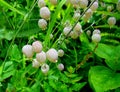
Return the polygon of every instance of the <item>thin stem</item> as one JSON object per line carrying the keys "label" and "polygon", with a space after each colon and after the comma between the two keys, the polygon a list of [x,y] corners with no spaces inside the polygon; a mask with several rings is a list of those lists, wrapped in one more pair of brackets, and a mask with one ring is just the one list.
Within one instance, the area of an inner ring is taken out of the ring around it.
{"label": "thin stem", "polygon": [[0,75],[2,75],[4,66],[5,64],[6,59],[7,60],[9,53],[10,50],[12,45],[14,42],[17,35],[22,28],[26,21],[29,16],[29,15],[32,11],[38,1],[39,0],[37,0],[31,8],[29,12],[25,15],[22,23],[21,24],[19,28],[15,34],[9,46],[7,51],[6,56],[2,64],[3,67],[2,67]]}
{"label": "thin stem", "polygon": [[86,60],[87,62],[90,57],[96,50],[98,46],[98,43],[97,43],[94,49],[92,50],[94,51],[92,51],[86,55],[82,61],[77,65],[76,70],[77,70],[83,65],[86,63]]}
{"label": "thin stem", "polygon": [[76,25],[79,21],[84,15],[87,11],[93,4],[96,0],[92,1],[91,3],[87,8],[82,14],[80,17],[75,23],[72,28],[62,41],[60,44],[58,43],[58,47],[60,45],[62,45],[62,44],[64,41],[68,36],[75,27]]}

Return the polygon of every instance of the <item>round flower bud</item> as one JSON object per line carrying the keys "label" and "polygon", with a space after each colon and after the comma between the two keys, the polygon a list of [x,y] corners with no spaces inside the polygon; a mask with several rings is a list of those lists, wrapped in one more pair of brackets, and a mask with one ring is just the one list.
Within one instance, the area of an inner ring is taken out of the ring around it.
{"label": "round flower bud", "polygon": [[100,42],[101,38],[100,34],[93,34],[92,37],[92,41],[96,43]]}
{"label": "round flower bud", "polygon": [[58,56],[58,52],[53,48],[49,49],[46,53],[46,56],[49,61],[55,63],[57,62]]}
{"label": "round flower bud", "polygon": [[32,47],[34,52],[39,53],[42,51],[42,43],[40,41],[36,41],[32,43]]}
{"label": "round flower bud", "polygon": [[81,30],[82,27],[80,23],[77,23],[75,27],[74,28],[74,29],[77,33],[80,29]]}
{"label": "round flower bud", "polygon": [[89,30],[88,29],[86,33],[89,37],[91,35],[91,31]]}
{"label": "round flower bud", "polygon": [[57,5],[57,0],[50,0],[50,3],[54,5]]}
{"label": "round flower bud", "polygon": [[47,74],[49,70],[49,65],[45,64],[44,63],[41,67],[41,71],[45,74]]}
{"label": "round flower bud", "polygon": [[32,67],[39,68],[40,64],[36,59],[33,59],[32,63]]}
{"label": "round flower bud", "polygon": [[40,8],[45,6],[46,4],[44,0],[38,0],[38,7]]}
{"label": "round flower bud", "polygon": [[71,38],[73,39],[77,39],[79,35],[78,32],[74,31],[73,30],[70,34]]}
{"label": "round flower bud", "polygon": [[50,19],[50,10],[46,7],[42,7],[40,10],[40,15],[43,19],[48,20]]}
{"label": "round flower bud", "polygon": [[46,53],[44,51],[40,51],[42,52],[36,54],[36,59],[39,63],[40,61],[40,64],[44,63],[46,60]]}
{"label": "round flower bud", "polygon": [[64,66],[61,62],[60,65],[59,63],[57,67],[60,71],[64,70]]}
{"label": "round flower bud", "polygon": [[93,11],[95,11],[98,7],[98,2],[96,2],[98,1],[94,2],[92,6],[89,8]]}
{"label": "round flower bud", "polygon": [[68,26],[64,28],[63,31],[64,35],[67,36],[71,29],[71,28],[72,27]]}
{"label": "round flower bud", "polygon": [[99,29],[95,29],[93,32],[93,34],[100,34],[100,30]]}
{"label": "round flower bud", "polygon": [[88,0],[80,0],[78,1],[80,8],[86,8],[88,4]]}
{"label": "round flower bud", "polygon": [[75,12],[73,16],[74,20],[78,20],[80,17],[80,13],[76,12]]}
{"label": "round flower bud", "polygon": [[40,29],[45,30],[47,27],[47,21],[44,19],[39,19],[38,24],[39,28],[42,28]]}
{"label": "round flower bud", "polygon": [[59,50],[58,51],[58,55],[59,57],[63,57],[64,53],[65,52],[61,49]]}
{"label": "round flower bud", "polygon": [[86,16],[86,17],[90,18],[91,17],[93,13],[91,9],[88,9],[85,14]]}
{"label": "round flower bud", "polygon": [[31,45],[25,45],[24,47],[23,45],[22,51],[24,55],[28,58],[32,58],[33,54],[33,50]]}
{"label": "round flower bud", "polygon": [[113,7],[111,6],[107,6],[107,11],[110,12],[112,11]]}
{"label": "round flower bud", "polygon": [[114,17],[109,17],[107,22],[108,22],[109,25],[112,26],[116,24],[116,18]]}

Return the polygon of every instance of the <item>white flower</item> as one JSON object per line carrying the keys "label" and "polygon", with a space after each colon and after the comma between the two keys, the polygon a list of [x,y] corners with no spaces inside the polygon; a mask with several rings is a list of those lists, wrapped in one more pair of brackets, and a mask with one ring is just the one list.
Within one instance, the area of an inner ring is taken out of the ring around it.
{"label": "white flower", "polygon": [[29,58],[32,58],[33,54],[33,50],[31,45],[25,45],[24,47],[23,45],[22,51],[25,56]]}
{"label": "white flower", "polygon": [[60,71],[64,70],[64,66],[61,62],[60,65],[59,63],[57,67]]}
{"label": "white flower", "polygon": [[40,15],[43,19],[48,20],[50,19],[50,9],[49,11],[48,7],[42,7],[40,10]]}
{"label": "white flower", "polygon": [[100,42],[101,38],[100,34],[93,34],[92,37],[92,41],[96,43]]}
{"label": "white flower", "polygon": [[44,63],[46,60],[46,54],[43,50],[42,52],[36,54],[36,59],[39,63],[40,61],[40,64]]}
{"label": "white flower", "polygon": [[33,67],[38,68],[39,68],[40,64],[36,59],[33,59],[32,64]]}
{"label": "white flower", "polygon": [[58,52],[53,48],[49,49],[46,53],[46,56],[49,61],[55,63],[57,62],[58,56]]}
{"label": "white flower", "polygon": [[44,63],[41,67],[41,71],[45,74],[47,74],[49,70],[49,65],[45,64]]}
{"label": "white flower", "polygon": [[65,52],[61,49],[59,50],[58,51],[58,55],[59,57],[63,57],[64,53]]}
{"label": "white flower", "polygon": [[39,29],[40,27],[43,31],[44,30],[47,28],[47,21],[44,19],[39,19],[38,22]]}
{"label": "white flower", "polygon": [[36,41],[32,43],[32,47],[34,52],[39,53],[42,51],[42,43],[40,41]]}
{"label": "white flower", "polygon": [[40,8],[45,6],[46,4],[44,0],[38,0],[38,7]]}
{"label": "white flower", "polygon": [[116,18],[114,17],[109,17],[107,22],[108,22],[109,25],[112,26],[116,24]]}

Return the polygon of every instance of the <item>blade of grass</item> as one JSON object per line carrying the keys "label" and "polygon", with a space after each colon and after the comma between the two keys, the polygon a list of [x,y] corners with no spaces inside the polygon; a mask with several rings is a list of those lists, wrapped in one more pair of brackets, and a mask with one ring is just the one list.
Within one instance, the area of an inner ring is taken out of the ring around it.
{"label": "blade of grass", "polygon": [[49,36],[51,33],[55,24],[57,18],[57,14],[58,15],[60,10],[66,1],[67,0],[62,0],[58,5],[56,10],[51,19],[47,33],[46,37],[45,38],[45,46],[47,47],[48,46],[49,48],[50,44],[50,37]]}
{"label": "blade of grass", "polygon": [[24,16],[25,16],[25,14],[17,9],[13,7],[5,1],[4,0],[0,0],[0,5],[6,7],[14,12],[16,12],[21,15]]}

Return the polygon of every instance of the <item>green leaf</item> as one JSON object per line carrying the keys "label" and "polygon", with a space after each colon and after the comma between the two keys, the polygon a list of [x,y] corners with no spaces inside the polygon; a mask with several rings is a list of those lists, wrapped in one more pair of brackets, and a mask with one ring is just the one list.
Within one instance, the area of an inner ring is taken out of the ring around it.
{"label": "green leaf", "polygon": [[107,65],[111,68],[115,70],[120,70],[120,46],[116,46],[118,47],[114,47],[112,50],[114,51],[111,53],[111,55],[108,60],[107,58],[105,61]]}
{"label": "green leaf", "polygon": [[15,71],[13,64],[13,62],[11,61],[9,61],[5,63],[2,76],[1,77],[2,81],[3,80],[13,75]]}
{"label": "green leaf", "polygon": [[71,86],[71,89],[74,91],[80,91],[82,87],[83,88],[86,84],[86,82],[82,82],[84,83],[77,83]]}
{"label": "green leaf", "polygon": [[11,59],[16,60],[17,60],[18,63],[20,58],[21,60],[21,54],[19,50],[17,45],[15,43],[12,47],[10,54]]}
{"label": "green leaf", "polygon": [[102,92],[112,90],[117,88],[120,87],[120,73],[116,73],[109,69],[109,68],[102,66],[93,66],[95,67],[91,67],[91,70],[90,68],[88,77],[90,85],[93,89],[95,92]]}
{"label": "green leaf", "polygon": [[24,15],[22,16],[26,15],[22,12],[18,10],[5,1],[4,0],[0,0],[0,5],[1,5],[8,8],[13,11],[18,13],[19,14]]}
{"label": "green leaf", "polygon": [[[100,57],[105,59],[109,59],[111,56],[112,51],[113,53],[112,47],[109,46],[104,44],[99,43],[99,44],[95,52],[95,54],[96,54]],[[89,45],[91,48],[93,50],[95,46],[93,45],[95,44],[89,44]]]}

